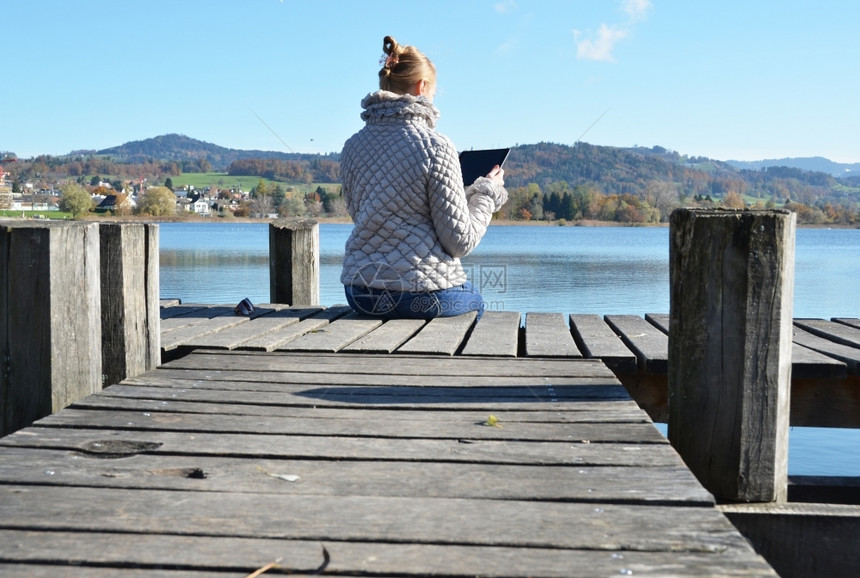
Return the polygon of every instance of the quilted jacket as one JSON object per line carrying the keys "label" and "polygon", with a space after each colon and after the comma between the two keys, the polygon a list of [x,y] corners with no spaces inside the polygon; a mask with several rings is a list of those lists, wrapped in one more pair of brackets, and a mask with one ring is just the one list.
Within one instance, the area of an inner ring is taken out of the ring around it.
{"label": "quilted jacket", "polygon": [[457,152],[451,140],[434,130],[440,113],[427,98],[379,91],[368,95],[362,100],[364,127],[345,143],[341,157],[341,173],[344,197],[355,227],[347,241],[341,283],[399,291],[432,291],[460,285],[468,279],[458,259],[472,252],[484,235],[492,216],[508,199],[504,187],[483,176],[464,189]]}

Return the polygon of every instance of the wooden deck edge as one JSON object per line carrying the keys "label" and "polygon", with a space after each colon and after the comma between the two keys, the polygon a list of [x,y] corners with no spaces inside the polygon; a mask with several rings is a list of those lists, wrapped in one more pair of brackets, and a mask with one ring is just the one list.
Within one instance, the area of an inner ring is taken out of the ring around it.
{"label": "wooden deck edge", "polygon": [[789,502],[840,504],[860,506],[860,477],[830,476],[789,476],[788,498]]}
{"label": "wooden deck edge", "polygon": [[809,504],[784,503],[780,504],[734,504],[717,506],[738,530],[751,542],[757,553],[763,556],[781,576],[854,576],[860,564],[860,549],[856,548],[860,540],[860,506],[827,504]]}

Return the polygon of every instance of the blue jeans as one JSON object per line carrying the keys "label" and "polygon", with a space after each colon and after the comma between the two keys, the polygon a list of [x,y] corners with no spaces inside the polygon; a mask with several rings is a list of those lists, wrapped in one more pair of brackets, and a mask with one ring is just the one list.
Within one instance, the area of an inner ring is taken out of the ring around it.
{"label": "blue jeans", "polygon": [[431,319],[437,317],[447,317],[459,315],[476,310],[480,319],[484,308],[484,302],[479,292],[469,281],[462,285],[446,289],[427,292],[403,292],[372,288],[356,285],[345,285],[345,295],[350,306],[357,312],[387,319],[403,318],[410,319]]}

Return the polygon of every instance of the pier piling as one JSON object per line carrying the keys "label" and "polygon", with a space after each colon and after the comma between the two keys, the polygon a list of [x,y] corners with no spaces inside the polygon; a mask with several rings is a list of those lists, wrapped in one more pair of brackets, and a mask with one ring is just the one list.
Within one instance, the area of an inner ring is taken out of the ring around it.
{"label": "pier piling", "polygon": [[320,298],[319,275],[319,224],[313,220],[302,220],[294,221],[278,220],[269,225],[270,299],[271,303],[282,303],[292,305],[319,305]]}
{"label": "pier piling", "polygon": [[787,211],[739,211],[696,209],[678,209],[671,215],[670,252],[671,284],[668,375],[669,399],[668,438],[705,487],[721,500],[747,502],[785,501],[787,493],[787,467],[792,333],[795,215]]}

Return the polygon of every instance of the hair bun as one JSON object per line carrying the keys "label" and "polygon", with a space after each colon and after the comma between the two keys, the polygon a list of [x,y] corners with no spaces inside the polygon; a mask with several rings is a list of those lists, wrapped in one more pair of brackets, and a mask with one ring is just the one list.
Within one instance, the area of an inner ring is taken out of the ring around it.
{"label": "hair bun", "polygon": [[391,55],[397,53],[398,45],[395,39],[391,36],[385,36],[383,42],[383,50],[386,55]]}
{"label": "hair bun", "polygon": [[390,36],[385,36],[383,43],[383,48],[384,54],[380,59],[379,63],[382,68],[379,75],[388,75],[391,71],[399,62],[400,55],[403,51],[394,38]]}
{"label": "hair bun", "polygon": [[402,94],[410,94],[417,82],[423,80],[435,85],[436,72],[432,62],[416,48],[410,45],[401,45],[391,36],[385,36],[383,42],[383,55],[378,62],[381,68],[378,74],[380,81],[380,89]]}

